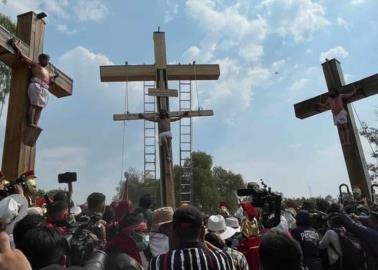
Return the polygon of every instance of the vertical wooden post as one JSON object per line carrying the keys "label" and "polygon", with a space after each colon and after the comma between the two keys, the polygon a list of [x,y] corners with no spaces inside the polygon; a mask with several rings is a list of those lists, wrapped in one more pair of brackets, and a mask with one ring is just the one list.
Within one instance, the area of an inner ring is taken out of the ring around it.
{"label": "vertical wooden post", "polygon": [[[348,145],[341,144],[351,185],[353,187],[359,187],[367,198],[370,198],[370,187],[371,183],[369,174],[367,169],[366,162],[363,151],[355,121],[351,105],[347,104],[345,108],[348,114],[348,127],[350,134],[350,144]],[[324,74],[326,79],[328,90],[335,88],[339,88],[345,84],[343,74],[340,63],[335,58],[322,64]],[[339,133],[340,141],[342,141],[340,131]]]}
{"label": "vertical wooden post", "polygon": [[[22,63],[12,68],[12,74],[6,129],[3,154],[2,169],[7,178],[11,180],[17,177],[25,171],[34,169],[35,163],[35,155],[36,151],[35,146],[31,147],[24,144],[24,140],[27,124],[27,116],[28,102],[27,89],[29,81],[29,71],[26,65]],[[30,46],[29,57],[37,62],[39,54],[43,52],[43,47],[45,27],[45,23],[43,19],[38,19],[36,13],[29,12],[18,16],[17,25],[17,37],[26,43]]]}
{"label": "vertical wooden post", "polygon": [[[160,168],[160,175],[162,200],[164,206],[170,206],[175,208],[175,193],[174,186],[173,169],[172,158],[168,161],[164,149],[162,145],[159,146]],[[153,36],[154,42],[155,58],[156,80],[156,84],[157,88],[168,89],[168,84],[166,67],[167,63],[166,59],[165,32],[154,32]],[[157,97],[157,102],[158,112],[164,110],[168,112],[169,110],[169,101],[168,97]],[[172,149],[171,144],[168,148]],[[161,129],[159,125],[159,134]],[[170,153],[171,158],[173,153]]]}

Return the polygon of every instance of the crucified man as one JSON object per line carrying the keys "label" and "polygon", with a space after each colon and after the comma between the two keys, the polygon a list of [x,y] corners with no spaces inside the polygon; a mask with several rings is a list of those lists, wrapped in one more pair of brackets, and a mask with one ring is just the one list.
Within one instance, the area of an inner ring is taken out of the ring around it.
{"label": "crucified man", "polygon": [[19,44],[21,42],[14,39],[10,41],[18,55],[28,66],[31,69],[32,75],[28,88],[28,95],[30,104],[28,112],[28,125],[34,127],[38,127],[38,124],[42,110],[46,105],[48,101],[49,85],[51,81],[59,76],[59,74],[50,74],[48,68],[50,57],[46,54],[40,54],[38,58],[38,64],[25,55],[23,53],[20,49]]}
{"label": "crucified man", "polygon": [[159,145],[163,146],[164,152],[165,150],[166,157],[169,162],[171,161],[171,149],[170,147],[172,138],[172,134],[170,128],[170,123],[173,122],[177,121],[185,117],[189,116],[189,112],[182,112],[178,117],[174,117],[170,118],[168,112],[165,110],[161,110],[158,115],[148,115],[140,113],[138,116],[142,119],[158,123],[159,131]]}
{"label": "crucified man", "polygon": [[348,125],[348,115],[344,107],[346,103],[351,97],[355,95],[357,88],[353,85],[353,92],[349,94],[340,94],[337,89],[330,89],[326,103],[316,103],[320,106],[331,110],[333,115],[334,123],[337,127],[340,132],[341,140],[343,145],[350,145],[350,131]]}

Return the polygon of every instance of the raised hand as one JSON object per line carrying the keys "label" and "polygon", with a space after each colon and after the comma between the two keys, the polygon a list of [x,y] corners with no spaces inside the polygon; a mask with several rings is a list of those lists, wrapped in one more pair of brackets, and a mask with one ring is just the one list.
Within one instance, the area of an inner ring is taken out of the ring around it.
{"label": "raised hand", "polygon": [[4,232],[0,232],[0,269],[5,270],[32,270],[31,266],[29,262],[22,252],[18,250],[13,250],[11,249],[8,235]]}

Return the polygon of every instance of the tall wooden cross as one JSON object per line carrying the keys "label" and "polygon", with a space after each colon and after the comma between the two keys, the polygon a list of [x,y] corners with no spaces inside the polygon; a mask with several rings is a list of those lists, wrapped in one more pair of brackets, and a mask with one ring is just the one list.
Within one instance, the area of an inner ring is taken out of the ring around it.
{"label": "tall wooden cross", "polygon": [[[8,32],[5,28],[0,27],[0,60],[12,68],[12,75],[9,99],[8,111],[3,153],[2,170],[7,178],[11,180],[14,179],[27,170],[34,170],[36,149],[35,144],[32,146],[24,140],[29,136],[30,129],[27,124],[27,116],[28,102],[27,90],[29,82],[29,72],[28,68],[17,56],[9,41],[14,36]],[[45,28],[44,13],[37,14],[33,12],[29,12],[18,16],[17,23],[16,38],[21,40],[20,47],[21,51],[32,60],[38,62],[38,57],[43,51]],[[50,63],[50,70],[60,75],[50,85],[50,91],[58,98],[71,95],[73,82],[70,78]]]}
{"label": "tall wooden cross", "polygon": [[[153,116],[162,111],[168,111],[170,119],[182,115],[182,112],[169,112],[169,99],[170,96],[177,96],[177,90],[168,89],[168,80],[217,80],[220,74],[219,65],[175,65],[167,64],[166,56],[165,33],[159,31],[153,33],[155,57],[155,65],[134,65],[104,66],[100,66],[101,82],[108,82],[135,81],[156,81],[156,88],[149,90],[149,95],[156,97],[158,112],[143,114],[146,116]],[[163,205],[175,207],[175,196],[172,158],[167,158],[165,154],[162,145],[159,149],[160,157],[160,174]],[[139,114],[119,114],[112,117],[116,121],[135,120],[142,119]],[[213,115],[213,110],[200,110],[187,112],[186,117],[203,116],[209,116]]]}
{"label": "tall wooden cross", "polygon": [[[370,198],[370,188],[371,182],[359,136],[358,128],[357,128],[350,103],[378,93],[378,74],[373,75],[358,81],[345,85],[344,78],[339,60],[334,59],[325,61],[322,65],[328,89],[337,89],[341,94],[350,93],[354,88],[358,88],[356,92],[352,97],[348,99],[348,104],[344,105],[348,115],[348,129],[350,133],[350,144],[342,144],[342,148],[351,186],[360,188],[366,198]],[[317,104],[324,103],[328,98],[328,93],[324,93],[320,95],[294,105],[295,113],[298,118],[303,119],[323,112],[329,110],[326,108]],[[340,141],[342,139],[342,135],[339,130]]]}

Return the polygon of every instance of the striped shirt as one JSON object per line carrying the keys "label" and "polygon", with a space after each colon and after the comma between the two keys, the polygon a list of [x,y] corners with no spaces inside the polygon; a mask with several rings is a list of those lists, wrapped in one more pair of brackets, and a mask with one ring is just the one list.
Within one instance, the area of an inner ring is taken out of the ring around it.
{"label": "striped shirt", "polygon": [[150,262],[149,270],[235,270],[234,264],[231,257],[227,254],[220,250],[212,250],[199,246],[198,247],[194,247],[174,250],[162,255],[160,255],[152,259]]}

